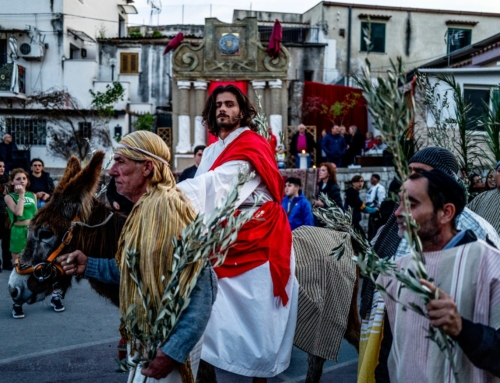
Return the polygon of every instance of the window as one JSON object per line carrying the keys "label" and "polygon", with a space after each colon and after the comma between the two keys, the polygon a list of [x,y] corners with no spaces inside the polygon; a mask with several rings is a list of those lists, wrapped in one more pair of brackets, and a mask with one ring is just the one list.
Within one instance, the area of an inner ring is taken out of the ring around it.
{"label": "window", "polygon": [[47,129],[47,121],[42,119],[34,119],[12,118],[6,118],[6,127],[7,133],[11,134],[16,144],[19,146],[46,145]]}
{"label": "window", "polygon": [[123,74],[135,74],[139,72],[138,64],[139,54],[139,53],[121,53],[120,56],[120,72]]}
{"label": "window", "polygon": [[471,44],[472,29],[450,28],[448,28],[447,35],[447,54],[467,46]]}
{"label": "window", "polygon": [[313,81],[314,71],[312,70],[304,70],[304,81]]}
{"label": "window", "polygon": [[[371,52],[381,53],[385,53],[385,43],[386,23],[375,23],[361,22],[361,51],[366,52],[370,51]],[[371,41],[371,49],[369,50],[365,38],[365,34],[371,27],[371,34],[369,37]]]}
{"label": "window", "polygon": [[92,126],[91,122],[78,122],[79,132],[79,133],[81,136],[81,137],[89,139],[91,138]]}
{"label": "window", "polygon": [[472,108],[467,112],[466,116],[467,122],[467,128],[481,131],[485,128],[481,126],[477,126],[477,120],[484,112],[490,103],[490,88],[464,88],[464,99]]}
{"label": "window", "polygon": [[7,40],[5,39],[0,39],[0,65],[6,64],[7,62]]}

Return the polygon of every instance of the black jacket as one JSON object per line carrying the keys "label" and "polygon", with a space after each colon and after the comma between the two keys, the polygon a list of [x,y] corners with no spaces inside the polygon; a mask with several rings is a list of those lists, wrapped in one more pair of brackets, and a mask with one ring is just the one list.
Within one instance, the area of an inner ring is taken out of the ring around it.
{"label": "black jacket", "polygon": [[[307,132],[305,133],[306,137],[307,153],[312,153],[316,145],[315,141],[313,137],[310,133]],[[290,149],[290,155],[297,155],[297,144],[299,135],[299,131],[293,135],[293,136],[291,140]]]}
{"label": "black jacket", "polygon": [[340,187],[337,185],[329,181],[323,189],[322,190],[323,184],[322,180],[318,184],[318,190],[316,195],[316,199],[319,200],[319,197],[321,193],[323,193],[327,194],[328,198],[336,203],[339,207],[343,208],[343,204],[341,194]]}
{"label": "black jacket", "polygon": [[352,223],[358,225],[362,218],[361,213],[361,208],[364,204],[359,195],[359,191],[355,190],[355,189],[351,187],[345,191],[345,201],[344,210],[347,210],[350,206],[352,209]]}
{"label": "black jacket", "polygon": [[[39,178],[34,176],[31,172],[29,176],[30,185],[27,188],[28,191],[35,193],[40,192],[44,192],[52,195],[55,188],[53,179],[50,177],[50,173],[43,171],[42,170],[42,174]],[[35,187],[36,184],[39,187]]]}
{"label": "black jacket", "polygon": [[194,165],[188,168],[187,168],[180,174],[178,183],[179,182],[181,182],[187,179],[191,179],[194,178],[198,168],[196,165]]}

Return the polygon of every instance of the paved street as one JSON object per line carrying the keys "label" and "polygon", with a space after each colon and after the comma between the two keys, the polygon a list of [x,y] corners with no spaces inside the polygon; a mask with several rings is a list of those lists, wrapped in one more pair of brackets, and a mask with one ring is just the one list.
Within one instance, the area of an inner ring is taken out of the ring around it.
{"label": "paved street", "polygon": [[[106,383],[125,383],[127,379],[126,374],[115,372],[117,366],[114,360],[116,356],[116,347],[119,337],[118,333],[119,315],[118,309],[91,290],[87,282],[75,283],[64,301],[66,309],[63,313],[55,313],[49,303],[50,299],[24,308],[25,319],[16,320],[11,317],[11,302],[7,289],[8,273],[3,271],[0,276],[0,326],[2,333],[0,340],[0,383],[47,383],[51,382]],[[343,344],[338,363],[326,362],[321,382],[352,383],[356,382],[357,354],[352,346]],[[269,382],[303,382],[307,371],[306,354],[298,349],[294,349],[290,368]],[[218,383],[236,383],[235,379],[230,379],[218,370]],[[250,379],[240,378],[237,382],[251,382]]]}

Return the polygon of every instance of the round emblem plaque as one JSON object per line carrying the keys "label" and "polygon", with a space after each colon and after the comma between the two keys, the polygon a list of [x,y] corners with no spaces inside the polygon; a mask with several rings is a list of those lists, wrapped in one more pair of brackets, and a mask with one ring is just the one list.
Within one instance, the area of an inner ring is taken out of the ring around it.
{"label": "round emblem plaque", "polygon": [[230,33],[221,37],[219,41],[219,48],[222,53],[225,54],[229,55],[237,53],[239,49],[239,38],[235,35]]}

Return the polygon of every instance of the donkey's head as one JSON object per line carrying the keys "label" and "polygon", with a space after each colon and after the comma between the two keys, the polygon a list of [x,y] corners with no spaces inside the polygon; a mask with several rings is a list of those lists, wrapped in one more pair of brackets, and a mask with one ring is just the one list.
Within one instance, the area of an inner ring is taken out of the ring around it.
{"label": "donkey's head", "polygon": [[[98,151],[93,156],[88,165],[82,170],[79,160],[74,156],[70,158],[65,173],[55,189],[50,202],[40,209],[32,220],[29,228],[27,244],[18,262],[22,267],[12,271],[9,281],[9,291],[15,303],[20,304],[26,303],[30,304],[44,299],[55,287],[60,288],[64,294],[71,284],[71,277],[63,275],[59,272],[54,264],[50,264],[50,256],[58,249],[65,239],[73,221],[88,222],[96,201],[94,195],[100,176],[104,155],[103,151]],[[61,253],[66,253],[75,249],[75,240],[63,248]],[[24,273],[23,268],[33,272]]]}

